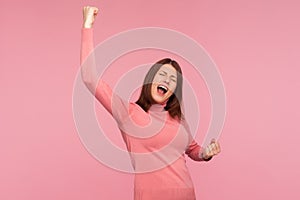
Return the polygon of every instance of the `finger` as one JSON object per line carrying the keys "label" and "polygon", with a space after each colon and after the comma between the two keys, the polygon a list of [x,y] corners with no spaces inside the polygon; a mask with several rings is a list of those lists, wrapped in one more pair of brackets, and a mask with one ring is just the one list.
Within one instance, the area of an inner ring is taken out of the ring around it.
{"label": "finger", "polygon": [[212,153],[215,154],[216,154],[216,148],[215,143],[213,143],[210,145]]}
{"label": "finger", "polygon": [[220,146],[221,145],[217,142],[216,141],[216,146],[218,153],[221,151]]}
{"label": "finger", "polygon": [[209,156],[212,156],[214,153],[212,145],[210,145],[208,146],[209,150]]}
{"label": "finger", "polygon": [[97,7],[93,7],[93,14],[96,16],[98,13],[98,8]]}
{"label": "finger", "polygon": [[220,153],[220,149],[218,144],[216,142],[216,150],[217,154]]}
{"label": "finger", "polygon": [[210,143],[210,144],[215,143],[216,139],[215,141],[215,138],[213,138]]}
{"label": "finger", "polygon": [[206,156],[210,156],[210,151],[209,147],[206,147],[205,150],[205,154]]}
{"label": "finger", "polygon": [[218,151],[216,143],[214,143],[212,144],[213,148],[214,155],[218,154]]}
{"label": "finger", "polygon": [[212,152],[214,155],[217,154],[216,141],[214,138],[211,140],[211,145],[210,143],[212,150]]}
{"label": "finger", "polygon": [[211,140],[211,144],[209,145],[212,145],[214,150],[214,153],[218,153],[220,148],[219,149],[219,144],[214,138]]}

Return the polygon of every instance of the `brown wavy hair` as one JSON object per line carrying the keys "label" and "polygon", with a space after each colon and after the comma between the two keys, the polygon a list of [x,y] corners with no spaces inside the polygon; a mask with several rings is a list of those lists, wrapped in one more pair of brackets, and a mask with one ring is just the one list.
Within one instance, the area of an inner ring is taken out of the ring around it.
{"label": "brown wavy hair", "polygon": [[172,118],[180,120],[183,118],[182,109],[181,111],[182,93],[182,82],[183,84],[182,75],[182,71],[180,65],[175,61],[169,58],[165,58],[160,60],[153,65],[151,67],[147,73],[145,77],[142,89],[139,98],[136,102],[145,112],[149,112],[148,111],[151,106],[151,105],[156,103],[152,97],[151,92],[152,80],[153,82],[154,77],[163,64],[170,64],[176,69],[177,73],[177,83],[176,88],[172,95],[170,96],[164,109],[167,110]]}

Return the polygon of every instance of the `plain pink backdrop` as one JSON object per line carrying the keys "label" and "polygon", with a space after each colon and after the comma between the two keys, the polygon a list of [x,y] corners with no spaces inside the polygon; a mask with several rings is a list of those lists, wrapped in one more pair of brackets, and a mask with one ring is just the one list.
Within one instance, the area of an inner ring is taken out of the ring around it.
{"label": "plain pink backdrop", "polygon": [[188,160],[188,165],[196,188],[197,198],[205,200],[299,199],[300,162],[298,157],[300,133],[299,122],[300,82],[299,78],[300,28],[299,1],[293,0],[244,1],[240,0],[216,1],[183,1],[179,0],[151,1],[126,0],[122,1],[84,1],[74,0],[56,1],[0,1],[1,36],[0,41],[0,90],[0,134],[1,161],[0,168],[0,199],[16,200],[21,199],[33,200],[38,199],[76,200],[87,199],[133,199],[133,175],[113,170],[101,164],[89,154],[82,144],[77,134],[72,112],[72,98],[73,84],[79,68],[80,32],[82,21],[82,7],[88,4],[98,6],[100,10],[95,30],[95,42],[98,43],[110,36],[129,29],[148,26],[162,27],[176,30],[192,37],[207,50],[218,66],[225,85],[227,98],[227,117],[220,140],[222,152],[208,163],[199,163]]}

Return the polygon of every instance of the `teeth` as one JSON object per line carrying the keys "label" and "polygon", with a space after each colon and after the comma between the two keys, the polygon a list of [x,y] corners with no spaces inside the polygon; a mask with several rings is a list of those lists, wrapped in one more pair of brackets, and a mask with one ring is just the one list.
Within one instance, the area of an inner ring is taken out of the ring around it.
{"label": "teeth", "polygon": [[168,88],[166,86],[162,85],[157,85],[159,86],[157,87],[163,89],[166,93],[168,90]]}
{"label": "teeth", "polygon": [[168,88],[162,85],[159,85],[159,87],[164,88],[162,89],[168,90]]}

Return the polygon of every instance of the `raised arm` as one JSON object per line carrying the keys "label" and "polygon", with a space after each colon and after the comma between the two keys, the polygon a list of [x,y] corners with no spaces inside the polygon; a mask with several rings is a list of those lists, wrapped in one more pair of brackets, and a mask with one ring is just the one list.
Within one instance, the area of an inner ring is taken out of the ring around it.
{"label": "raised arm", "polygon": [[93,95],[95,93],[97,85],[97,71],[96,67],[95,56],[93,51],[94,47],[93,42],[93,24],[96,16],[98,12],[98,9],[94,7],[85,6],[83,9],[83,24],[81,32],[81,51],[80,56],[81,72],[81,76],[83,81]]}
{"label": "raised arm", "polygon": [[100,78],[98,82],[98,75],[96,67],[96,61],[93,49],[94,49],[93,36],[93,23],[98,11],[97,7],[91,7],[87,6],[83,8],[83,13],[84,19],[83,26],[81,30],[81,51],[80,55],[81,71],[81,76],[84,83],[90,91],[96,98],[115,119],[118,123],[122,123],[129,115],[129,103],[120,98],[117,94],[114,93],[108,84],[107,84]]}

